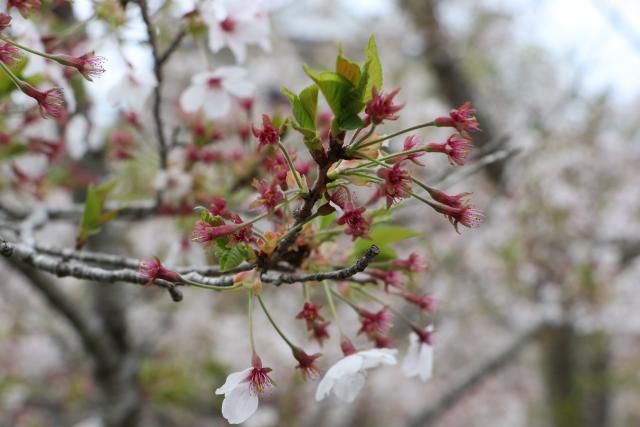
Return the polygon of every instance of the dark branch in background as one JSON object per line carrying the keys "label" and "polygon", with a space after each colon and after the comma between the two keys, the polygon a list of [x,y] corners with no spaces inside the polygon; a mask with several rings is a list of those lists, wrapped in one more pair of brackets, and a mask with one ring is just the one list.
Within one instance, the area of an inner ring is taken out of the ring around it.
{"label": "dark branch in background", "polygon": [[[437,86],[452,107],[456,107],[469,100],[474,105],[478,104],[476,94],[472,84],[462,69],[458,60],[451,51],[453,44],[449,35],[438,18],[438,7],[441,2],[437,0],[403,0],[402,4],[407,9],[409,17],[414,21],[418,30],[422,32],[423,37],[426,47],[426,53],[425,57],[438,82]],[[477,117],[483,132],[474,136],[474,141],[480,148],[491,142],[498,133],[492,120],[479,109]],[[489,177],[496,182],[500,182],[504,170],[505,162],[499,162],[491,165],[487,170]]]}
{"label": "dark branch in background", "polygon": [[171,56],[177,49],[180,45],[187,33],[185,28],[182,28],[176,35],[166,50],[158,59],[158,63],[161,68],[168,60]]}
{"label": "dark branch in background", "polygon": [[350,278],[356,274],[364,271],[367,267],[380,252],[380,249],[375,245],[371,245],[362,257],[360,258],[350,267],[334,271],[311,274],[296,275],[294,274],[285,274],[275,277],[271,277],[264,275],[261,278],[263,282],[270,283],[278,286],[285,283],[292,283],[312,281],[333,280],[342,280]]}
{"label": "dark branch in background", "polygon": [[141,12],[142,18],[145,24],[147,30],[148,42],[150,46],[154,60],[154,73],[156,77],[157,84],[154,90],[153,105],[152,109],[153,115],[159,147],[160,163],[161,169],[166,169],[167,165],[167,153],[168,149],[163,127],[164,127],[161,115],[161,94],[163,82],[163,69],[157,42],[156,31],[149,14],[147,0],[138,0]]}
{"label": "dark branch in background", "polygon": [[419,427],[430,426],[448,410],[454,406],[473,388],[489,377],[495,374],[512,362],[525,347],[536,339],[547,324],[543,322],[531,328],[517,337],[503,350],[499,353],[487,359],[447,391],[445,391],[437,401],[409,420],[405,427]]}

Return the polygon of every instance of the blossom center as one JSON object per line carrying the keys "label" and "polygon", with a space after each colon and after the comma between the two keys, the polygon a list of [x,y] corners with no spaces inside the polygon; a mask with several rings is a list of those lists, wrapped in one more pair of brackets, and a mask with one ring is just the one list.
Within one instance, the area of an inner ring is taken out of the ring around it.
{"label": "blossom center", "polygon": [[222,83],[222,79],[220,78],[210,78],[207,83],[210,88],[215,89],[220,88]]}
{"label": "blossom center", "polygon": [[222,30],[228,33],[233,32],[236,26],[236,21],[232,19],[229,16],[219,23]]}

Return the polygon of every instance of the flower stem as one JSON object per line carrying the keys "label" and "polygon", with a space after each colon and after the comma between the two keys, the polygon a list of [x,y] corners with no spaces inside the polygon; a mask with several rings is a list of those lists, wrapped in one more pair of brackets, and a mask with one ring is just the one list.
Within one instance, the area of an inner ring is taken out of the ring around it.
{"label": "flower stem", "polygon": [[58,58],[54,55],[52,55],[32,49],[26,46],[22,45],[7,37],[0,34],[0,39],[20,49],[39,56],[58,62]]}
{"label": "flower stem", "polygon": [[274,328],[279,335],[291,349],[292,351],[297,348],[286,336],[282,331],[277,325],[271,316],[262,299],[261,295],[256,295],[256,296],[263,311]]}
{"label": "flower stem", "polygon": [[253,326],[253,305],[254,293],[251,288],[248,293],[248,317],[249,329],[250,343],[251,349],[253,354],[255,354],[255,346]]}
{"label": "flower stem", "polygon": [[296,169],[288,152],[282,143],[278,141],[278,146],[285,158],[288,164],[290,170],[296,181],[298,187],[302,193],[307,193],[306,187],[303,187],[300,177]]}
{"label": "flower stem", "polygon": [[1,61],[0,62],[0,67],[8,76],[12,82],[16,85],[18,89],[21,89],[22,87],[20,79]]}
{"label": "flower stem", "polygon": [[331,312],[335,320],[335,322],[341,335],[344,335],[344,332],[341,326],[340,320],[332,297],[332,290],[329,286],[326,280],[321,282],[322,284],[328,304]]}
{"label": "flower stem", "polygon": [[352,155],[354,150],[357,148],[364,148],[369,146],[395,137],[415,130],[431,126],[435,126],[435,122],[431,121],[426,123],[420,124],[397,132],[369,142],[360,145],[356,144],[352,149],[348,150]]}

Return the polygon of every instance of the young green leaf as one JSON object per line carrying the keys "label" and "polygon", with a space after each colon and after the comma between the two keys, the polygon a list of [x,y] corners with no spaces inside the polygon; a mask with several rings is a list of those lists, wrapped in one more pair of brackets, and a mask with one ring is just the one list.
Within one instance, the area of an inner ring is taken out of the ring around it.
{"label": "young green leaf", "polygon": [[363,102],[368,102],[372,97],[372,87],[375,86],[378,91],[381,90],[383,83],[382,67],[379,59],[377,47],[374,36],[372,35],[369,40],[368,46],[365,52],[367,58],[363,70],[364,68],[363,75],[366,71],[367,77],[367,81],[364,93]]}
{"label": "young green leaf", "polygon": [[96,187],[91,184],[89,185],[85,202],[85,205],[76,240],[76,245],[80,247],[85,244],[89,236],[99,233],[101,229],[101,226],[115,218],[118,211],[103,212],[107,196],[116,187],[116,182],[112,182]]}

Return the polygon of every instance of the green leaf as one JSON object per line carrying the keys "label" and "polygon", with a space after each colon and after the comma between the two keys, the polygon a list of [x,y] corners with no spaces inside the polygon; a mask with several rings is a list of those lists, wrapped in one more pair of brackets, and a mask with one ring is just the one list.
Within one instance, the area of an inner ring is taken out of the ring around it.
{"label": "green leaf", "polygon": [[324,71],[326,72],[317,73],[305,66],[305,72],[313,79],[325,98],[335,117],[339,127],[343,129],[352,129],[361,126],[362,122],[357,116],[360,111],[364,108],[364,104],[361,100],[362,96],[361,90],[344,77],[334,72]]}
{"label": "green leaf", "polygon": [[216,245],[216,256],[218,257],[220,266],[220,271],[223,272],[230,270],[238,266],[245,260],[249,259],[250,254],[245,244],[237,244],[231,247],[223,247]]}
{"label": "green leaf", "polygon": [[353,86],[358,86],[360,82],[361,74],[360,66],[343,55],[342,44],[339,48],[339,53],[336,60],[336,73],[351,82]]}
{"label": "green leaf", "polygon": [[365,52],[367,58],[364,67],[363,67],[368,76],[366,86],[364,93],[363,102],[368,102],[372,97],[372,87],[375,86],[378,91],[382,88],[383,82],[383,78],[382,67],[379,59],[377,47],[374,36],[372,35],[369,40],[368,46]]}
{"label": "green leaf", "polygon": [[380,248],[381,252],[376,258],[377,262],[396,258],[396,252],[389,246],[399,241],[414,237],[420,235],[417,231],[397,226],[383,225],[373,227],[369,234],[372,240],[358,238],[354,245],[351,257],[354,260],[362,256],[371,245],[375,244]]}
{"label": "green leaf", "polygon": [[101,229],[101,226],[115,218],[118,211],[103,212],[104,206],[108,195],[116,186],[116,181],[96,187],[92,184],[89,185],[87,192],[83,214],[80,223],[78,234],[76,239],[76,243],[79,247],[85,244],[89,236],[99,233]]}
{"label": "green leaf", "polygon": [[294,128],[302,133],[306,136],[311,137],[315,136],[316,132],[316,123],[318,88],[316,85],[312,85],[302,90],[299,97],[284,87],[281,88],[282,93],[290,100],[292,107],[293,115],[297,123],[294,124]]}
{"label": "green leaf", "polygon": [[335,222],[337,218],[337,212],[333,212],[329,214],[321,217],[319,221],[319,227],[321,230],[327,228]]}

